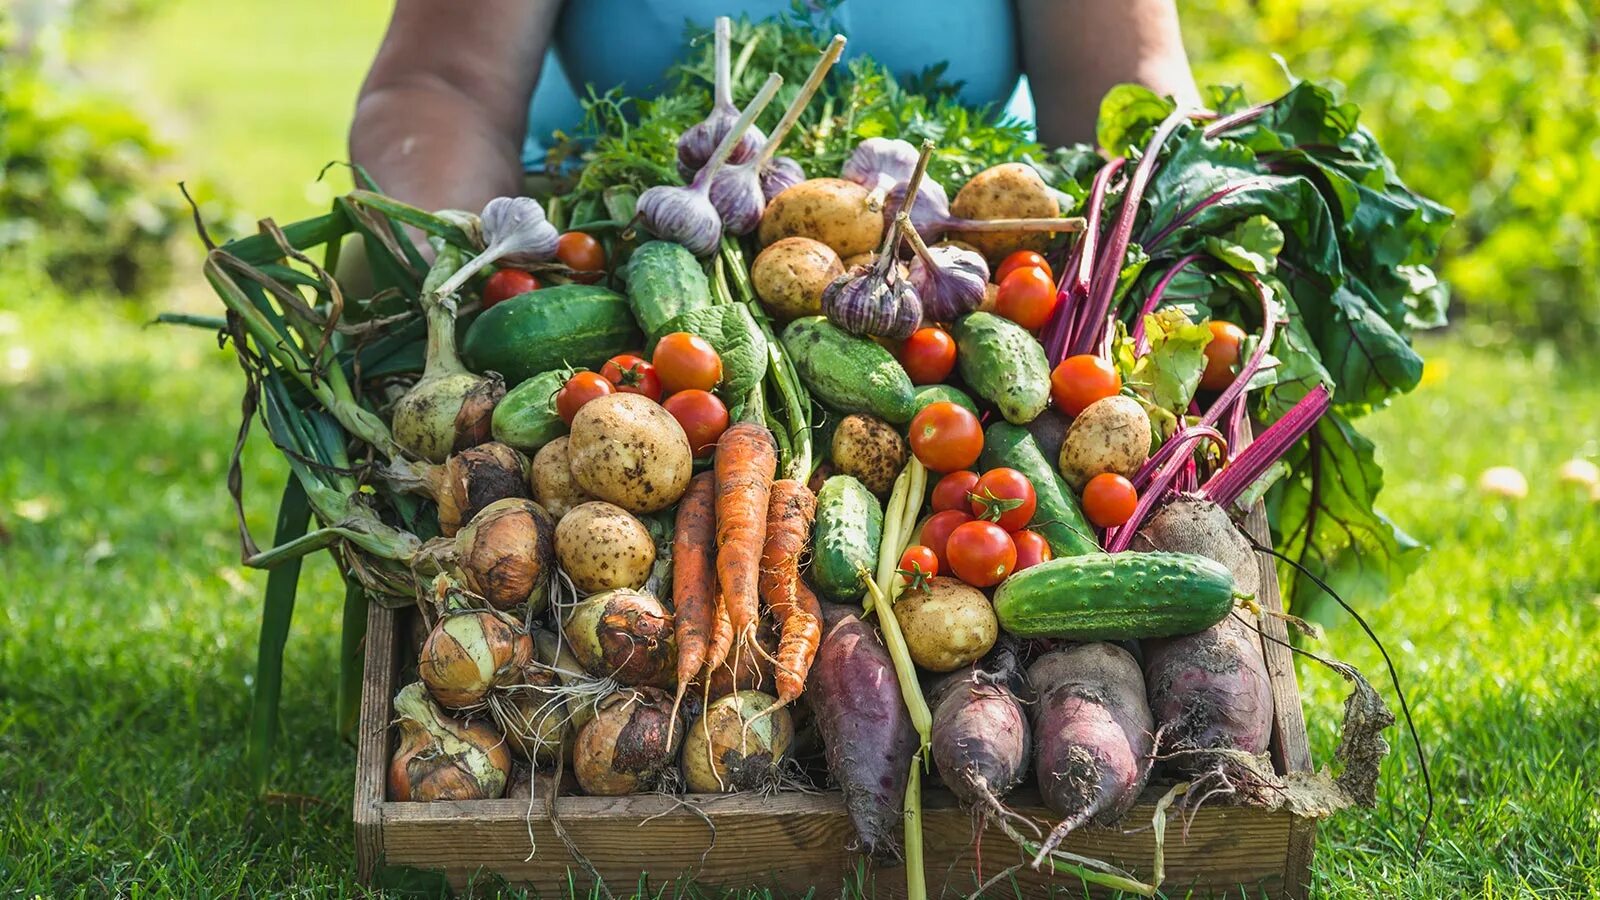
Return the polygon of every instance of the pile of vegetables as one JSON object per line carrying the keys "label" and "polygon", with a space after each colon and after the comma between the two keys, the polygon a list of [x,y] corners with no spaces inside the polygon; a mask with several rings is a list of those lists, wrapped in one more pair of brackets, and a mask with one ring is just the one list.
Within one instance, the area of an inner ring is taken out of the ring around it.
{"label": "pile of vegetables", "polygon": [[[1263,106],[1217,91],[1212,110],[1182,109],[1135,87],[1116,88],[1101,108],[1101,156],[1083,147],[1045,153],[987,118],[939,99],[931,108],[989,142],[911,143],[883,125],[866,90],[900,91],[869,59],[833,74],[844,40],[818,41],[795,24],[748,26],[735,73],[732,23],[719,20],[708,48],[710,93],[692,89],[700,62],[681,71],[686,90],[646,105],[628,129],[611,120],[615,94],[590,102],[600,134],[578,179],[554,197],[497,198],[478,213],[417,210],[369,189],[340,198],[331,215],[211,250],[206,269],[229,311],[223,327],[247,373],[246,428],[257,410],[292,468],[275,547],[261,552],[244,530],[247,563],[289,573],[313,549],[332,548],[348,576],[347,648],[366,601],[417,608],[416,679],[394,699],[400,737],[388,776],[397,801],[503,797],[522,771],[571,772],[582,794],[761,791],[808,784],[838,786],[866,855],[906,862],[911,895],[923,895],[919,809],[925,775],[1002,828],[1036,866],[1147,895],[1155,886],[1057,847],[1073,829],[1119,821],[1148,787],[1187,798],[1322,810],[1370,802],[1389,712],[1354,671],[1361,727],[1346,735],[1340,776],[1296,784],[1266,757],[1275,710],[1260,635],[1260,550],[1235,521],[1265,498],[1299,603],[1350,563],[1372,576],[1394,570],[1403,539],[1371,508],[1377,470],[1349,418],[1416,384],[1421,368],[1407,335],[1442,318],[1442,291],[1426,268],[1449,213],[1407,191],[1346,104],[1306,82]],[[354,298],[330,275],[347,234],[360,234],[377,290]],[[1058,823],[1038,823],[1010,809],[1006,797],[1029,780]],[[767,58],[789,67],[756,77],[747,67]],[[768,130],[756,125],[774,101],[785,108]],[[427,257],[407,239],[407,226],[428,235]],[[268,631],[288,624],[270,595]],[[786,52],[754,54],[762,35]],[[272,695],[257,712],[269,732]]]}

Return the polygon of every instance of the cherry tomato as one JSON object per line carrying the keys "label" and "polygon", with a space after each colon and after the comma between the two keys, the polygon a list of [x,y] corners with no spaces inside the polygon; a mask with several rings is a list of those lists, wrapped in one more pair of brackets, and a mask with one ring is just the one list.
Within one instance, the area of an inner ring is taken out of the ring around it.
{"label": "cherry tomato", "polygon": [[1018,572],[1053,558],[1053,551],[1045,538],[1037,532],[1029,530],[1020,530],[1011,534],[1017,553],[1014,572]]}
{"label": "cherry tomato", "polygon": [[674,332],[661,338],[653,352],[653,362],[665,393],[671,394],[681,390],[697,389],[704,391],[712,391],[722,378],[722,361],[713,346],[702,337],[685,332]]}
{"label": "cherry tomato", "polygon": [[949,333],[939,328],[925,327],[914,332],[904,343],[899,352],[899,360],[913,383],[919,385],[942,383],[949,377],[955,365],[957,352],[956,343]]}
{"label": "cherry tomato", "polygon": [[1000,527],[990,522],[972,521],[960,525],[950,533],[945,552],[952,572],[963,581],[976,587],[989,587],[999,583],[1014,569],[1017,559],[1017,549],[1010,535]]}
{"label": "cherry tomato", "polygon": [[1122,386],[1120,374],[1109,361],[1091,354],[1082,354],[1064,359],[1051,373],[1051,392],[1053,401],[1062,412],[1075,417],[1095,401],[1118,394]]}
{"label": "cherry tomato", "polygon": [[897,570],[902,576],[909,589],[918,589],[926,585],[927,580],[937,575],[939,571],[938,558],[929,547],[921,545],[911,545],[905,550],[900,559]]}
{"label": "cherry tomato", "polygon": [[523,270],[511,268],[501,268],[488,277],[482,291],[483,308],[487,309],[509,298],[532,291],[538,290],[541,286],[536,277]]}
{"label": "cherry tomato", "polygon": [[944,473],[966,468],[976,462],[983,448],[982,428],[977,416],[970,411],[950,401],[940,401],[931,404],[916,414],[910,425],[909,440],[913,452],[919,461],[933,471]]}
{"label": "cherry tomato", "polygon": [[607,361],[601,370],[601,374],[612,383],[618,392],[638,394],[659,402],[662,395],[661,381],[654,366],[636,354],[620,354]]}
{"label": "cherry tomato", "polygon": [[947,541],[952,532],[961,525],[974,521],[971,515],[964,510],[948,510],[934,513],[923,525],[918,540],[921,545],[930,549],[935,555],[939,568],[944,571],[950,571],[946,551]]}
{"label": "cherry tomato", "polygon": [[675,393],[664,401],[663,406],[678,422],[683,429],[696,456],[703,458],[710,455],[715,448],[717,441],[729,425],[729,413],[722,401],[713,394],[699,389],[690,389]]}
{"label": "cherry tomato", "polygon": [[579,273],[572,276],[574,281],[582,283],[595,283],[603,277],[605,264],[605,252],[600,242],[589,234],[574,231],[565,233],[559,236],[556,252],[556,257],[558,261]]}
{"label": "cherry tomato", "polygon": [[1056,308],[1058,301],[1057,289],[1049,273],[1040,268],[1029,267],[1015,269],[1000,282],[997,295],[995,312],[1030,331],[1043,327],[1050,319]]}
{"label": "cherry tomato", "polygon": [[969,506],[968,493],[975,489],[980,477],[974,472],[966,470],[958,470],[945,475],[938,482],[932,492],[931,504],[934,512],[953,509],[967,510]]}
{"label": "cherry tomato", "polygon": [[1048,262],[1039,253],[1029,250],[1018,250],[1008,255],[1002,262],[994,274],[993,283],[1002,284],[1013,271],[1022,268],[1037,268],[1042,270],[1053,284],[1054,274]]}
{"label": "cherry tomato", "polygon": [[1208,323],[1212,338],[1204,350],[1206,365],[1199,384],[1202,389],[1213,391],[1224,391],[1235,378],[1234,368],[1239,363],[1246,334],[1240,327],[1230,322],[1212,320]]}
{"label": "cherry tomato", "polygon": [[580,408],[591,400],[614,393],[616,389],[611,382],[598,373],[586,371],[575,373],[556,395],[556,403],[558,414],[569,426]]}
{"label": "cherry tomato", "polygon": [[1095,525],[1102,528],[1123,525],[1133,516],[1138,500],[1137,491],[1129,480],[1118,474],[1107,472],[1095,476],[1085,485],[1082,495],[1082,504],[1085,515]]}
{"label": "cherry tomato", "polygon": [[1036,510],[1036,496],[1035,489],[1025,475],[1013,468],[994,468],[980,476],[972,493],[969,507],[976,518],[993,522],[1009,533],[1025,528]]}

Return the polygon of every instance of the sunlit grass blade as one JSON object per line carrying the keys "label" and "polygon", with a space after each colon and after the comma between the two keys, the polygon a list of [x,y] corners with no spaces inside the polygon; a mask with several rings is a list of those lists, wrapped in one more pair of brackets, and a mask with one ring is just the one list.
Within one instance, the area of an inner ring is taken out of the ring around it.
{"label": "sunlit grass blade", "polygon": [[367,616],[367,595],[361,583],[356,578],[347,578],[339,651],[340,676],[337,703],[337,725],[340,736],[351,743],[355,742],[360,711],[364,666],[364,656]]}
{"label": "sunlit grass blade", "polygon": [[[258,794],[266,789],[277,731],[283,672],[283,654],[293,613],[301,568],[302,557],[295,557],[269,571],[265,594],[258,646],[254,701],[252,707],[249,750],[253,786]],[[274,542],[276,546],[295,540],[307,531],[311,515],[308,498],[298,478],[290,473],[280,503]]]}

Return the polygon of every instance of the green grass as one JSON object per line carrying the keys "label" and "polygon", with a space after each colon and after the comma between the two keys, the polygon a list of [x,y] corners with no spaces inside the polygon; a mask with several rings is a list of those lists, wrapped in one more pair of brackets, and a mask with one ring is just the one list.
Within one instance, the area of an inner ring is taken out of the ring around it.
{"label": "green grass", "polygon": [[[0,568],[0,892],[50,896],[336,896],[362,893],[354,879],[350,810],[354,752],[335,736],[333,711],[341,584],[324,556],[308,564],[288,649],[283,726],[269,799],[254,797],[243,758],[263,574],[242,568],[224,478],[237,423],[240,375],[205,332],[144,326],[149,312],[101,298],[64,298],[36,275],[0,261],[0,522],[9,532]],[[1430,549],[1402,592],[1362,607],[1400,664],[1433,763],[1438,809],[1426,852],[1411,854],[1423,802],[1419,778],[1398,728],[1377,809],[1347,812],[1321,829],[1315,875],[1317,897],[1579,896],[1600,894],[1600,509],[1553,484],[1554,467],[1570,455],[1600,458],[1600,363],[1481,346],[1464,335],[1425,345],[1430,374],[1419,391],[1369,421],[1387,471],[1386,509]],[[221,183],[245,213],[290,220],[322,209],[321,193],[306,186],[325,161],[343,156],[343,132],[357,82],[383,23],[384,3],[159,3],[153,20],[130,31],[92,36],[95,66],[175,114],[185,172]],[[254,534],[266,542],[285,467],[259,437],[244,453],[244,486]],[[1316,759],[1330,759],[1344,690],[1335,675],[1301,666]],[[1534,483],[1530,498],[1512,506],[1484,500],[1474,487],[1478,472],[1493,464],[1516,464]],[[1387,693],[1378,656],[1353,625],[1332,628],[1322,649],[1357,663]],[[186,280],[176,293],[204,304],[203,289]]]}

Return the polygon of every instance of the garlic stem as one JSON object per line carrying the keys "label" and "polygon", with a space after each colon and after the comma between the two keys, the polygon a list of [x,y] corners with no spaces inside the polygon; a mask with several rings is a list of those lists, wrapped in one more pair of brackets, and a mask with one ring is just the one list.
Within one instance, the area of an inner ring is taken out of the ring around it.
{"label": "garlic stem", "polygon": [[772,159],[781,143],[793,127],[828,72],[841,56],[847,39],[841,35],[835,34],[826,48],[775,128],[769,135],[767,142],[754,162],[753,168],[758,172]]}
{"label": "garlic stem", "polygon": [[784,79],[777,73],[771,73],[760,90],[739,116],[690,185],[691,189],[703,195],[707,192],[711,178],[726,160],[751,124],[770,102]]}
{"label": "garlic stem", "polygon": [[734,105],[731,92],[730,61],[731,23],[728,16],[718,16],[714,23],[714,106],[727,109],[733,109]]}
{"label": "garlic stem", "polygon": [[982,219],[948,219],[943,223],[946,231],[981,232],[996,232],[1026,230],[1039,231],[1051,231],[1061,233],[1084,231],[1085,219],[1081,217],[1043,217],[1037,218]]}

